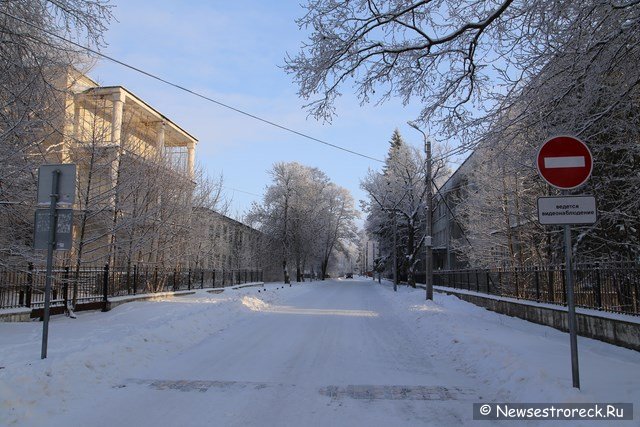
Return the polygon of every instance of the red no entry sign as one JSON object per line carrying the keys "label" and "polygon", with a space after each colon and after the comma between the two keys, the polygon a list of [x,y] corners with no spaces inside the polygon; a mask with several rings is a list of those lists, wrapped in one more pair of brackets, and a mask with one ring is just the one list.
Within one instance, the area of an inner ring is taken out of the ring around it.
{"label": "red no entry sign", "polygon": [[591,174],[592,170],[593,161],[591,153],[587,146],[577,138],[568,136],[556,136],[546,141],[541,147],[538,152],[537,159],[537,166],[539,173],[544,180],[554,187],[561,189],[574,189],[584,184]]}

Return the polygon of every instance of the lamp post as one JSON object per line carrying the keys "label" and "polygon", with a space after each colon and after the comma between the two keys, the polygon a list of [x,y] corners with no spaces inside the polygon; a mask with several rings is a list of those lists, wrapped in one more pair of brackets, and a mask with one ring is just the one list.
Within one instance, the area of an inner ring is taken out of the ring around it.
{"label": "lamp post", "polygon": [[421,133],[423,137],[425,150],[426,174],[425,173],[426,196],[425,210],[426,216],[425,244],[426,252],[425,278],[426,296],[426,300],[433,300],[433,268],[432,245],[432,184],[432,162],[431,143],[425,132],[420,129],[414,122],[407,122],[407,124]]}

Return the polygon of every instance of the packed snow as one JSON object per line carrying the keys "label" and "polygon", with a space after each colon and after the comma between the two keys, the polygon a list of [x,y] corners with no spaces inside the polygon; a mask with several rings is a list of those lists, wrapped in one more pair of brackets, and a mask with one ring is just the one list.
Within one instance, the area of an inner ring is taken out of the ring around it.
{"label": "packed snow", "polygon": [[[48,359],[40,360],[41,322],[0,323],[0,426],[70,425],[290,426],[493,425],[486,421],[472,421],[473,402],[630,402],[640,409],[640,353],[593,340],[579,338],[582,390],[572,389],[568,335],[559,331],[488,311],[453,297],[436,293],[434,301],[424,301],[424,290],[402,287],[395,293],[390,285],[360,278],[288,285],[279,284],[228,290],[216,295],[199,289],[195,294],[120,305],[108,313],[79,311],[77,320],[55,315],[50,323]],[[594,425],[594,422],[562,421],[559,425]],[[548,426],[555,422],[543,421],[526,424]],[[637,419],[615,425],[639,425]]]}

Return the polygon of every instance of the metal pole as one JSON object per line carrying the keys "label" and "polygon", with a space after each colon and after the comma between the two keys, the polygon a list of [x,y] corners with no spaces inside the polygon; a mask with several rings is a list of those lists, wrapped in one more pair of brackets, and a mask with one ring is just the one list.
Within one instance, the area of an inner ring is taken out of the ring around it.
{"label": "metal pole", "polygon": [[103,274],[103,307],[102,311],[105,312],[109,311],[108,293],[109,275],[109,265],[108,263],[104,265]]}
{"label": "metal pole", "polygon": [[566,295],[567,300],[569,329],[570,337],[571,357],[572,373],[573,387],[580,389],[578,352],[577,343],[577,329],[575,313],[574,294],[573,282],[571,238],[570,225],[564,225],[565,252]]}
{"label": "metal pole", "polygon": [[426,195],[425,212],[426,217],[425,244],[426,252],[425,261],[425,277],[426,299],[433,300],[433,280],[432,245],[432,200],[433,196],[432,191],[432,157],[431,142],[424,131],[422,131],[414,122],[408,122],[408,125],[420,132],[423,136],[425,151],[426,172],[425,175]]}
{"label": "metal pole", "polygon": [[427,187],[426,206],[426,235],[425,239],[426,247],[426,300],[433,300],[433,265],[432,242],[432,203],[433,199],[432,188],[432,160],[431,143],[428,137],[424,134],[426,158],[426,178],[425,178]]}
{"label": "metal pole", "polygon": [[43,328],[41,354],[41,359],[47,358],[48,335],[49,319],[50,315],[51,287],[52,275],[53,253],[55,248],[56,220],[56,210],[58,198],[58,187],[60,171],[57,169],[52,172],[52,188],[49,215],[49,236],[47,250],[46,279],[45,280],[45,296],[43,320]]}

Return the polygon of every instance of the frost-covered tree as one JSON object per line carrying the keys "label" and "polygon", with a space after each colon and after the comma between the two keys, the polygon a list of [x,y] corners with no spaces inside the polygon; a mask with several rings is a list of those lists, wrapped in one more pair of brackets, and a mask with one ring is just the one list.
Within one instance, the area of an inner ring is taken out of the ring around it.
{"label": "frost-covered tree", "polygon": [[[534,168],[535,153],[540,144],[551,135],[570,134],[579,137],[589,146],[594,158],[594,169],[591,179],[576,192],[596,195],[599,219],[594,225],[574,227],[574,255],[581,261],[636,261],[640,252],[640,223],[635,213],[640,207],[637,196],[640,184],[637,172],[640,159],[640,117],[637,106],[640,101],[640,72],[636,64],[640,61],[639,12],[637,1],[617,6],[603,2],[590,8],[590,19],[575,23],[567,34],[561,35],[564,42],[536,76],[504,100],[504,110],[482,137],[469,181],[473,183],[462,206],[469,215],[464,219],[468,237],[478,238],[471,249],[466,242],[460,242],[461,250],[483,264],[490,262],[515,266],[530,262],[558,262],[562,244],[561,233],[557,227],[539,227],[536,215],[536,197],[544,195],[554,195],[559,192],[543,183]],[[492,251],[504,255],[491,258],[486,255]],[[499,217],[502,228],[495,224]]]}
{"label": "frost-covered tree", "polygon": [[350,243],[357,241],[357,235],[354,220],[359,215],[354,206],[354,201],[349,191],[334,184],[330,184],[322,194],[322,202],[320,206],[320,216],[317,222],[320,233],[318,240],[320,244],[321,252],[321,271],[323,279],[326,275],[329,267],[331,256],[339,253],[347,255],[349,254]]}
{"label": "frost-covered tree", "polygon": [[[532,167],[532,154],[540,143],[553,134],[571,134],[582,138],[592,149],[595,159],[594,176],[582,190],[598,196],[600,218],[596,225],[576,228],[574,252],[588,259],[637,259],[639,239],[637,212],[638,114],[640,7],[639,1],[501,0],[473,0],[454,2],[443,0],[358,0],[346,2],[331,0],[307,0],[305,15],[297,22],[311,34],[298,52],[287,57],[285,69],[293,76],[312,116],[329,120],[334,113],[334,102],[345,86],[352,86],[362,102],[382,102],[392,97],[422,105],[419,121],[438,131],[437,138],[461,139],[465,148],[481,146],[482,156],[494,166],[479,178],[478,193],[490,198],[469,204],[469,209],[483,209],[467,230],[489,246],[480,245],[476,252],[482,257],[491,252],[507,254],[499,263],[518,266],[535,259],[553,260],[558,248],[557,229],[538,230],[531,217],[537,196],[556,192],[540,184]],[[535,242],[547,242],[545,251]],[[487,215],[486,226],[477,221]]]}
{"label": "frost-covered tree", "polygon": [[[299,88],[299,95],[309,101],[308,110],[317,118],[330,119],[334,112],[334,102],[344,86],[353,86],[362,102],[383,101],[395,96],[406,103],[417,101],[423,106],[419,119],[424,123],[438,124],[448,135],[465,138],[468,143],[477,142],[478,131],[486,130],[508,106],[513,95],[538,76],[546,66],[560,55],[569,55],[585,65],[599,63],[595,68],[583,67],[576,77],[594,74],[615,75],[625,52],[635,47],[640,29],[640,3],[634,0],[606,1],[539,0],[535,1],[501,0],[470,0],[453,2],[448,0],[356,0],[352,1],[324,0],[306,0],[306,13],[296,22],[310,33],[299,52],[285,58],[285,70],[292,75]],[[637,83],[640,71],[631,69],[635,61],[629,60],[625,64],[631,73],[617,76],[629,83],[618,90],[623,95]],[[554,103],[561,103],[565,95],[565,88],[555,86]],[[601,108],[602,113],[620,101],[611,98]],[[581,79],[565,82],[570,86],[581,85]]]}
{"label": "frost-covered tree", "polygon": [[[405,143],[397,128],[392,134],[389,151],[382,171],[370,171],[360,184],[367,193],[370,199],[362,202],[362,208],[367,214],[367,231],[379,239],[384,253],[382,261],[388,271],[396,264],[400,271],[395,272],[396,277],[406,276],[409,283],[415,287],[416,268],[421,261],[420,255],[424,248],[427,188],[426,183],[426,164],[424,156],[421,151]],[[433,169],[432,184],[446,169],[442,162],[438,162]],[[394,240],[398,262],[393,262]]]}
{"label": "frost-covered tree", "polygon": [[[203,265],[208,265],[207,260],[213,260],[221,250],[218,239],[215,238],[215,230],[219,225],[219,221],[215,215],[208,214],[212,211],[224,216],[229,208],[229,200],[225,199],[222,191],[223,185],[223,176],[209,177],[199,167],[196,171],[196,184],[192,201],[193,213],[190,228],[189,243],[187,247],[188,252],[187,256],[190,262],[190,266],[194,268],[203,268]],[[243,254],[252,255],[253,248],[242,247]],[[242,265],[255,265],[252,261]]]}
{"label": "frost-covered tree", "polygon": [[87,62],[87,58],[73,47],[54,35],[58,35],[85,45],[99,48],[102,44],[102,36],[111,17],[111,7],[104,1],[70,0],[47,1],[43,0],[0,1],[0,263],[19,262],[32,258],[30,251],[34,198],[37,176],[36,169],[49,155],[45,142],[50,136],[63,131],[60,118],[64,116],[64,107],[60,91],[67,89],[58,83],[66,77],[68,68],[72,66],[79,68]]}
{"label": "frost-covered tree", "polygon": [[456,219],[463,228],[463,237],[453,244],[462,257],[473,267],[522,267],[529,264],[545,263],[548,257],[547,240],[543,238],[545,229],[537,223],[536,199],[545,189],[531,165],[531,158],[534,154],[533,144],[510,144],[502,140],[488,144],[481,143],[465,166],[465,176],[458,189],[461,196],[455,203]]}
{"label": "frost-covered tree", "polygon": [[296,280],[303,281],[303,272],[314,269],[316,265],[324,278],[333,254],[337,251],[345,252],[348,241],[355,238],[355,226],[353,221],[357,215],[352,197],[348,191],[330,182],[329,178],[320,170],[293,162],[275,164],[271,173],[274,182],[267,188],[262,205],[255,203],[247,216],[247,221],[257,226],[272,242],[280,246],[279,254],[282,264],[285,283],[290,281],[289,266],[294,265],[296,270]]}

